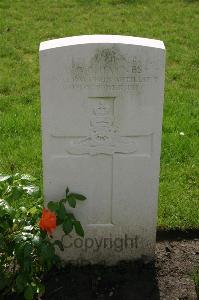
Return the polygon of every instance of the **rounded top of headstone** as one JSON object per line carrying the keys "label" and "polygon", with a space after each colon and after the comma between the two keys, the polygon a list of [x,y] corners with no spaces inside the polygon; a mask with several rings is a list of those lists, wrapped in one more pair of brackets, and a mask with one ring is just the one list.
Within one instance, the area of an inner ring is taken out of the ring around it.
{"label": "rounded top of headstone", "polygon": [[40,47],[40,51],[56,48],[70,46],[85,44],[119,44],[134,45],[148,47],[154,48],[165,49],[164,43],[163,42],[159,40],[136,37],[119,35],[82,35],[80,36],[76,36],[68,37],[57,39],[41,42]]}

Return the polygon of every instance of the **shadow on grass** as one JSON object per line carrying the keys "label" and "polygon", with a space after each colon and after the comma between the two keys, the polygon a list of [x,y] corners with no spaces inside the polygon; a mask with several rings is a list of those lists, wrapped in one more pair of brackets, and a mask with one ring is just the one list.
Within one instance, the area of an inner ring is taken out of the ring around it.
{"label": "shadow on grass", "polygon": [[121,263],[117,266],[111,267],[97,265],[80,267],[68,265],[64,270],[60,271],[55,270],[49,274],[47,278],[45,278],[46,291],[45,296],[41,299],[55,300],[53,299],[66,300],[82,300],[84,299],[89,300],[100,299],[107,300],[105,299],[124,300],[142,300],[151,299],[156,300],[160,299],[158,285],[156,279],[156,275],[155,268],[153,263],[145,264],[138,260],[137,262]]}
{"label": "shadow on grass", "polygon": [[197,0],[184,0],[184,2],[191,4],[197,3],[199,1]]}
{"label": "shadow on grass", "polygon": [[[131,5],[141,4],[145,2],[147,0],[110,0],[106,3],[109,3],[111,5],[123,5],[127,4],[128,5],[133,4]],[[102,5],[105,3],[103,3],[99,0],[76,0],[76,4],[77,3],[81,5]]]}
{"label": "shadow on grass", "polygon": [[110,0],[110,4],[114,5],[117,4],[115,5],[125,4],[129,4],[127,5],[131,4],[135,4],[133,5],[138,4],[142,4],[146,2],[145,0]]}
{"label": "shadow on grass", "polygon": [[100,5],[100,0],[75,0],[76,3],[80,5]]}
{"label": "shadow on grass", "polygon": [[189,229],[185,230],[177,229],[173,228],[175,229],[158,229],[157,231],[156,240],[158,241],[171,240],[169,241],[176,240],[182,240],[186,239],[187,240],[198,239],[199,237],[199,229]]}

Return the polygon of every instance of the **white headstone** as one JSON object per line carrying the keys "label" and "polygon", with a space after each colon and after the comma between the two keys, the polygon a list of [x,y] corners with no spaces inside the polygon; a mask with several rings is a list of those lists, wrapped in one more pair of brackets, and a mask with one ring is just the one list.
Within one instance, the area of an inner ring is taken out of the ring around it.
{"label": "white headstone", "polygon": [[83,241],[75,236],[64,241],[66,249],[62,255],[65,260],[73,260],[77,262],[83,262],[113,264],[120,260],[134,259],[145,256],[153,259],[156,235],[157,202],[158,194],[161,136],[164,82],[165,48],[162,41],[124,36],[100,35],[90,35],[65,38],[43,42],[40,47],[41,88],[42,110],[44,187],[45,201],[60,200],[65,194],[66,185],[71,191],[80,193],[86,196],[87,200],[79,203],[73,212],[81,222],[86,234]]}

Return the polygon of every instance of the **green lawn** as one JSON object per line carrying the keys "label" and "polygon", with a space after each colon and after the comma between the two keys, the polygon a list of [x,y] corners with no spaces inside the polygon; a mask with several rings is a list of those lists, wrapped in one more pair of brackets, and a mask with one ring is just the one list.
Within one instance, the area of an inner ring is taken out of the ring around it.
{"label": "green lawn", "polygon": [[[197,88],[199,64],[199,56],[197,52],[199,43],[199,2],[191,0],[75,0],[14,0],[0,0],[0,45],[0,172],[7,173],[11,170],[29,173],[37,177],[39,182],[42,183],[41,158],[40,113],[39,75],[38,51],[39,43],[45,40],[74,35],[89,34],[116,34],[138,36],[164,40],[166,46],[167,54],[166,81],[161,166],[160,190],[159,197],[159,226],[170,228],[199,228],[199,196],[197,184],[198,179],[197,150],[199,149],[198,128],[199,107],[198,103],[199,93]],[[180,135],[181,131],[185,135]]]}

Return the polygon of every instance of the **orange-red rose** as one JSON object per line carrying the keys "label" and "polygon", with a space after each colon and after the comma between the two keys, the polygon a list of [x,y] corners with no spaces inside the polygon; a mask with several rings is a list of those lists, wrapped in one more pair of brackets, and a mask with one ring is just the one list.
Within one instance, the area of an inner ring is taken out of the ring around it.
{"label": "orange-red rose", "polygon": [[40,220],[39,225],[42,230],[47,232],[47,233],[51,235],[56,228],[56,217],[55,213],[50,211],[51,210],[45,210],[47,209],[43,208],[42,215]]}

